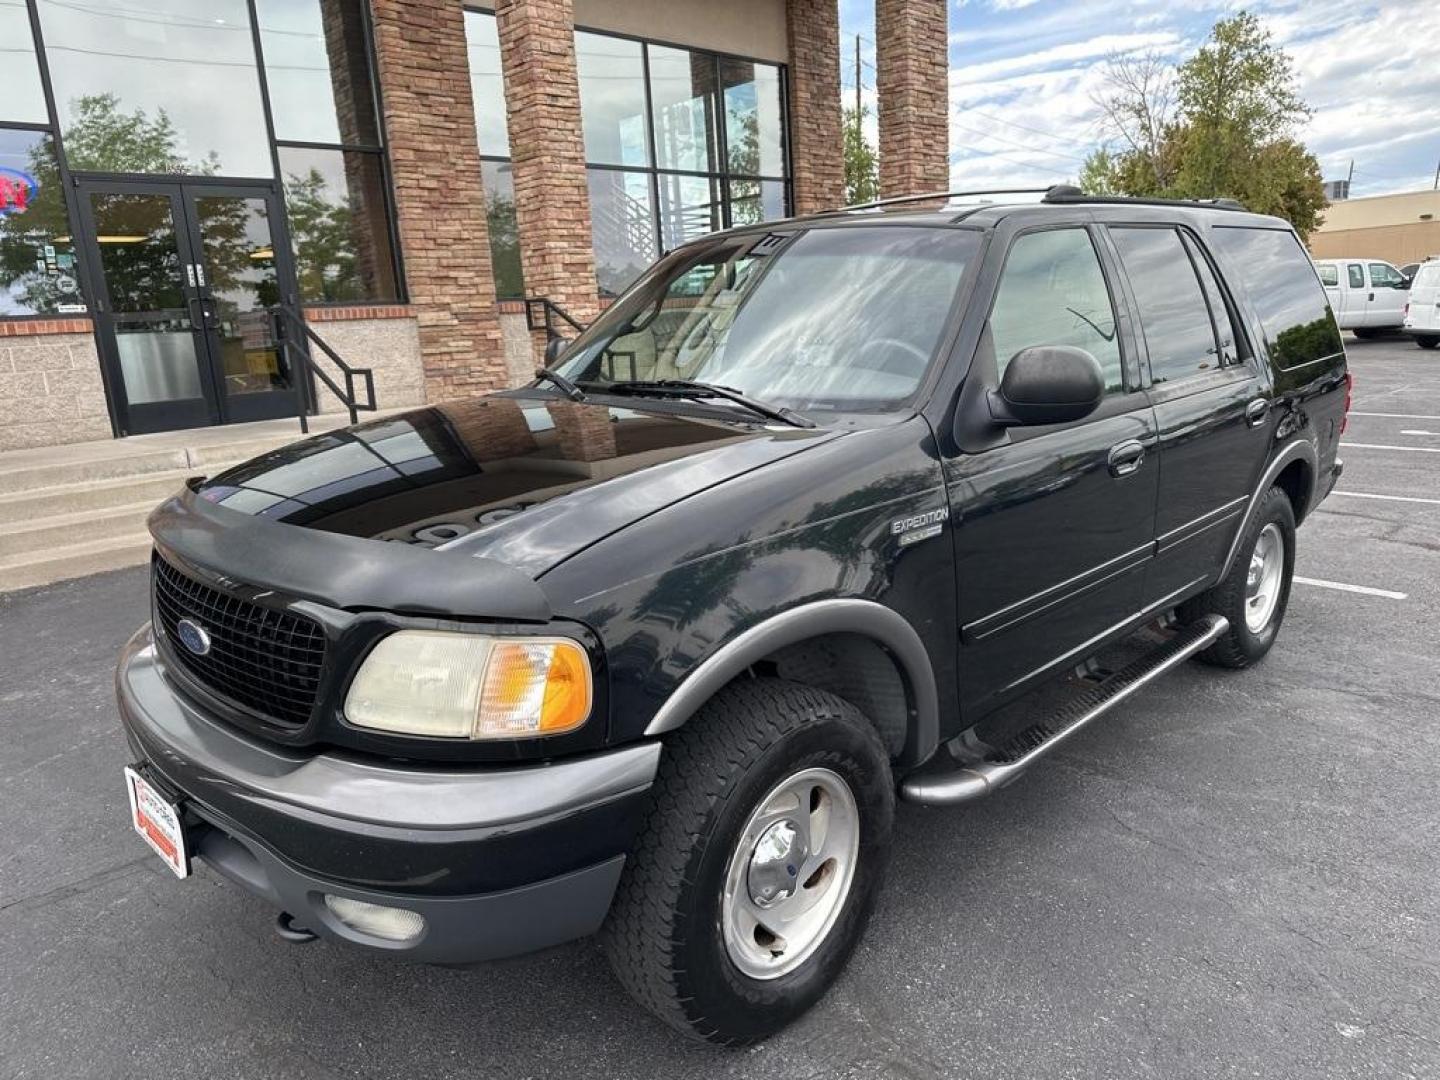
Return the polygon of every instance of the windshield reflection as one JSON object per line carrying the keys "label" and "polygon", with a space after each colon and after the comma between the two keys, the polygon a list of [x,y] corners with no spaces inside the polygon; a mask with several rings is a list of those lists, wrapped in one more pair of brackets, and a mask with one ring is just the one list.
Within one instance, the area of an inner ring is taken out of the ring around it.
{"label": "windshield reflection", "polygon": [[660,262],[579,338],[558,370],[574,382],[600,385],[626,380],[689,380],[724,385],[760,400],[801,410],[879,411],[900,405],[915,393],[925,376],[955,300],[960,279],[979,245],[979,233],[955,228],[887,225],[736,235],[685,249]]}

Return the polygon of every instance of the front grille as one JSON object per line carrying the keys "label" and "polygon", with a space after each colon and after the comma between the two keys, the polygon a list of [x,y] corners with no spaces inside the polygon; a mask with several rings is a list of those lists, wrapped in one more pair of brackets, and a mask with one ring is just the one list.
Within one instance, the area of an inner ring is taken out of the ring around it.
{"label": "front grille", "polygon": [[[169,652],[191,676],[215,692],[284,726],[299,726],[308,721],[316,700],[326,644],[323,628],[309,617],[247,601],[202,584],[176,568],[156,553],[151,563],[156,617],[170,647]],[[178,636],[177,625],[183,618],[195,622],[210,636],[210,650],[204,655],[196,655]]]}

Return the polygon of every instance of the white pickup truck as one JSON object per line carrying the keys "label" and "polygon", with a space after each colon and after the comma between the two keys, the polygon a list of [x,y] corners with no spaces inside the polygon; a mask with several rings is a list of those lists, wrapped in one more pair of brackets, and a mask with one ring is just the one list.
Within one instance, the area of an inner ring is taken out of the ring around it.
{"label": "white pickup truck", "polygon": [[1404,316],[1403,328],[1422,348],[1433,349],[1440,345],[1440,259],[1432,259],[1420,265],[1415,274]]}
{"label": "white pickup truck", "polygon": [[1340,260],[1316,260],[1315,265],[1340,327],[1351,330],[1358,338],[1371,337],[1388,330],[1400,330],[1403,324],[1405,306],[1409,299],[1409,280],[1388,262],[1366,259],[1344,259]]}

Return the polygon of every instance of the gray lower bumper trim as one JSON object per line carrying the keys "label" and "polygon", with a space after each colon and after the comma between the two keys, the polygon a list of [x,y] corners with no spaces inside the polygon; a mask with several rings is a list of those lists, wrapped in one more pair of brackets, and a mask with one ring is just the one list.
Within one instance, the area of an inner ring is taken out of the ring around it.
{"label": "gray lower bumper trim", "polygon": [[[210,824],[197,839],[195,855],[231,881],[291,914],[295,923],[325,937],[392,953],[399,957],[432,963],[461,964],[505,957],[538,950],[597,932],[606,915],[625,861],[623,855],[561,876],[505,891],[473,896],[439,898],[391,895],[332,883],[302,873],[247,837],[204,812]],[[417,912],[427,920],[420,939],[405,944],[388,941],[358,932],[337,920],[323,902],[326,893]]]}

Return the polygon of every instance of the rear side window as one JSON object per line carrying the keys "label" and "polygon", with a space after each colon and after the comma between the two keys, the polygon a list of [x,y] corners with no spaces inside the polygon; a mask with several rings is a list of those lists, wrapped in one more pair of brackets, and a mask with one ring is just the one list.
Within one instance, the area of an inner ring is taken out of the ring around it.
{"label": "rear side window", "polygon": [[1217,349],[1207,301],[1193,265],[1177,231],[1171,228],[1111,227],[1111,231],[1140,311],[1142,330],[1149,356],[1152,381],[1157,383],[1171,382],[1218,367]]}
{"label": "rear side window", "polygon": [[1213,243],[1227,256],[1259,317],[1273,360],[1280,368],[1292,368],[1341,353],[1342,349],[1340,334],[1311,261],[1293,232],[1288,230],[1217,226],[1212,231]]}
{"label": "rear side window", "polygon": [[1403,286],[1404,278],[1396,269],[1388,264],[1371,262],[1369,266],[1372,285],[1378,288],[1389,287],[1393,288]]}
{"label": "rear side window", "polygon": [[1333,265],[1316,265],[1322,284],[1328,287],[1333,287],[1338,286],[1339,282],[1338,268]]}
{"label": "rear side window", "polygon": [[1365,281],[1363,267],[1359,264],[1349,264],[1347,266],[1349,287],[1362,290],[1365,286]]}
{"label": "rear side window", "polygon": [[1082,228],[1064,228],[1020,235],[1012,245],[1005,264],[989,322],[999,378],[1013,356],[1025,348],[1043,345],[1064,345],[1083,348],[1098,360],[1108,392],[1123,391],[1124,379],[1113,306],[1097,254],[1088,233]]}

